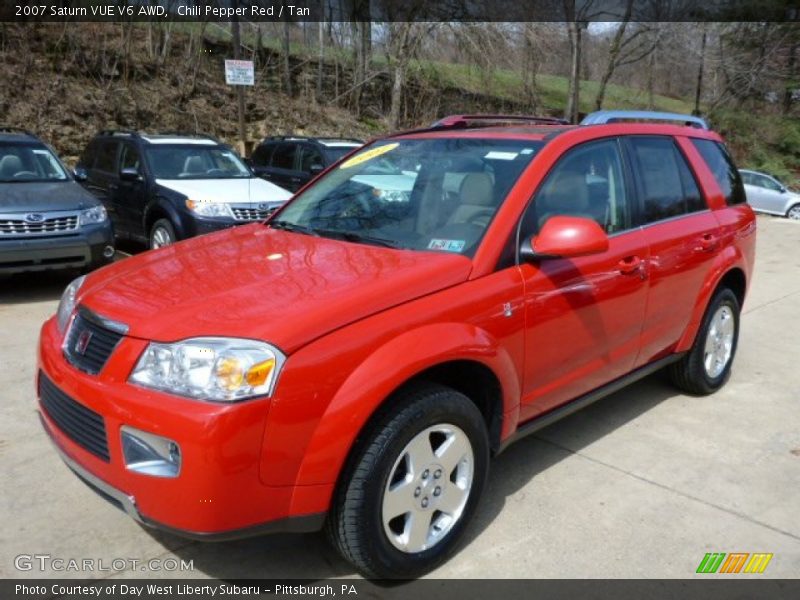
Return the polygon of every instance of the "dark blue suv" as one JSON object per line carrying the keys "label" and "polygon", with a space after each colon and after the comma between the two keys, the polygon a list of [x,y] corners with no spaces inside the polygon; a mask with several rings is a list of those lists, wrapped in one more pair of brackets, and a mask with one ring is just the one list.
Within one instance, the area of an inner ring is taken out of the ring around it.
{"label": "dark blue suv", "polygon": [[287,190],[257,177],[232,148],[210,136],[178,133],[149,134],[132,131],[102,131],[93,138],[80,158],[76,171],[84,186],[104,204],[109,213],[117,237],[145,242],[152,248],[158,248],[186,238],[266,218],[292,195]]}

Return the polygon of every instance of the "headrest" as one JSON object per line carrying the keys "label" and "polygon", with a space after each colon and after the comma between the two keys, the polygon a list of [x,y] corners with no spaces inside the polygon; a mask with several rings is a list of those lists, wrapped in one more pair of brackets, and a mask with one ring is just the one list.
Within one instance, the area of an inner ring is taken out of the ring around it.
{"label": "headrest", "polygon": [[460,186],[459,193],[461,204],[465,204],[483,206],[490,206],[494,205],[493,185],[492,180],[489,174],[480,172],[482,173],[469,173],[463,179]]}

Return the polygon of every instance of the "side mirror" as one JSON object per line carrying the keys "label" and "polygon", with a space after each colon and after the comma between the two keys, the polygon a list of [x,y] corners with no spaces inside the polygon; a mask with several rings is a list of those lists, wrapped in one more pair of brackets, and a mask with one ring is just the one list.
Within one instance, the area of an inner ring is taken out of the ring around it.
{"label": "side mirror", "polygon": [[138,170],[134,168],[124,168],[120,170],[120,180],[132,182],[141,180],[141,176]]}
{"label": "side mirror", "polygon": [[787,188],[785,186],[781,186],[780,189],[780,193],[783,194],[787,193]]}
{"label": "side mirror", "polygon": [[538,234],[523,242],[520,251],[521,259],[529,261],[550,258],[568,258],[601,253],[607,251],[609,246],[607,234],[594,220],[582,217],[562,216],[553,216],[546,221]]}
{"label": "side mirror", "polygon": [[88,178],[88,172],[84,167],[78,166],[73,171],[74,178],[79,182],[85,182]]}
{"label": "side mirror", "polygon": [[311,175],[316,175],[323,171],[324,170],[324,166],[320,164],[316,163],[314,164],[313,164],[309,167],[309,171]]}

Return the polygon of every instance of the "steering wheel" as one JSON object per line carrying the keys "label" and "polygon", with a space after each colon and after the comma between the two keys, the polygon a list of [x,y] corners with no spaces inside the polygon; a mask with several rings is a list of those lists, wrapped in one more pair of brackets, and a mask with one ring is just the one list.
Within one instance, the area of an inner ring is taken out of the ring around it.
{"label": "steering wheel", "polygon": [[206,171],[206,175],[212,175],[223,174],[226,172],[222,169],[217,168],[213,168]]}
{"label": "steering wheel", "polygon": [[12,179],[35,178],[38,176],[35,172],[27,171],[20,171],[13,175]]}

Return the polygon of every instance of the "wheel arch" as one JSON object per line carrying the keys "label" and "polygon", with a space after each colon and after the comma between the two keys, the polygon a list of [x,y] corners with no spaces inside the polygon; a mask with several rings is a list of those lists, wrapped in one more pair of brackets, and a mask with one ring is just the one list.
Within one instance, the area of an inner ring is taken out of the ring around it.
{"label": "wheel arch", "polygon": [[370,426],[397,403],[402,401],[403,391],[425,382],[449,386],[464,394],[478,407],[486,422],[492,447],[496,448],[516,425],[520,388],[517,370],[508,352],[487,332],[471,325],[450,323],[430,325],[404,333],[374,351],[353,371],[339,388],[318,421],[318,425],[307,446],[296,476],[295,486],[334,482],[321,480],[323,472],[335,473],[334,480],[338,481]]}
{"label": "wheel arch", "polygon": [[171,222],[179,238],[183,237],[183,227],[181,219],[169,202],[159,198],[148,205],[144,212],[143,218],[144,234],[146,238],[149,238],[151,229],[157,220],[164,218]]}
{"label": "wheel arch", "polygon": [[677,345],[675,351],[680,352],[689,350],[693,344],[708,306],[716,291],[722,287],[729,287],[736,296],[740,306],[743,305],[748,287],[747,275],[743,266],[743,258],[737,254],[733,257],[728,256],[727,260],[718,262],[703,287],[694,308],[692,317],[683,335]]}

